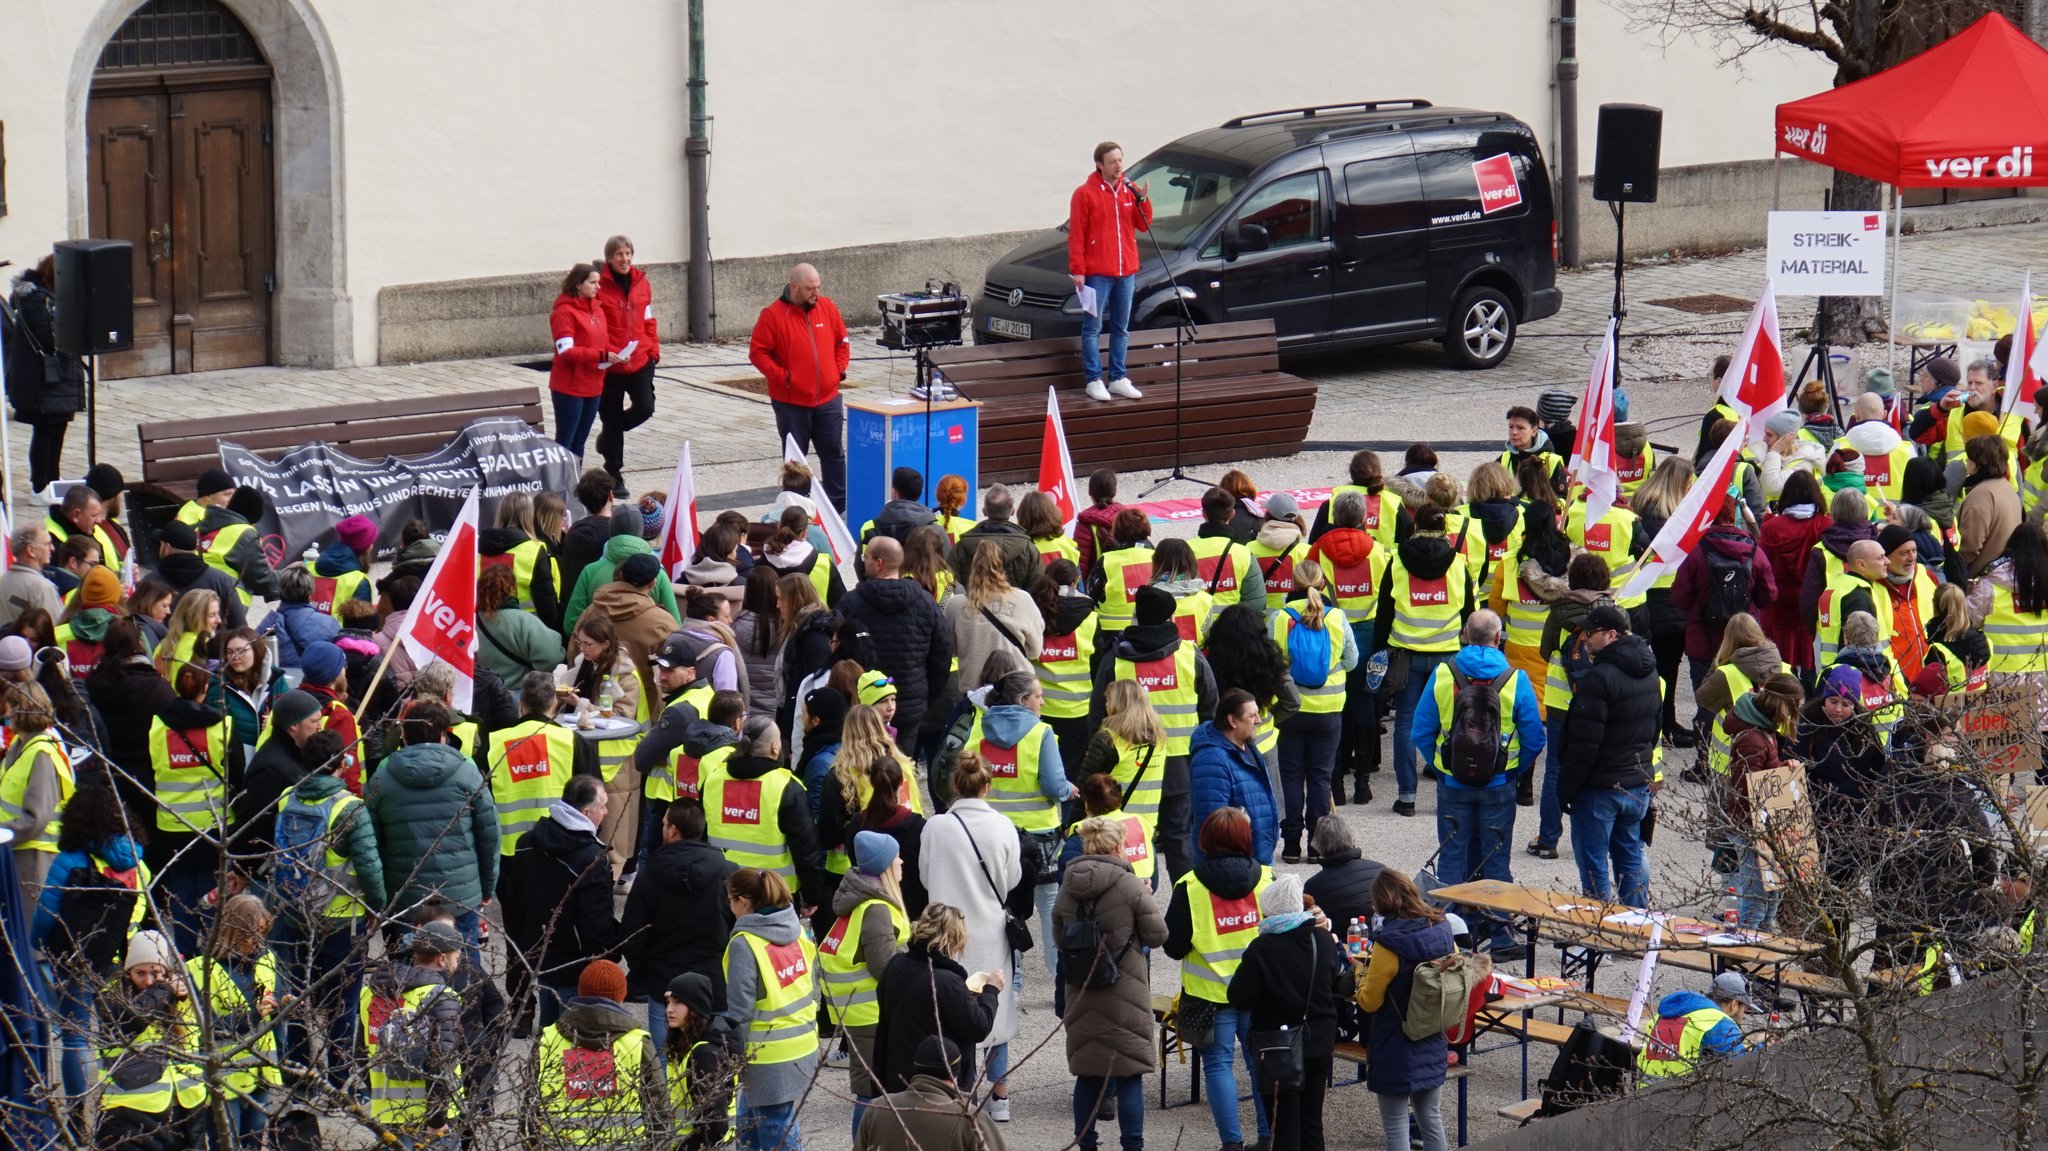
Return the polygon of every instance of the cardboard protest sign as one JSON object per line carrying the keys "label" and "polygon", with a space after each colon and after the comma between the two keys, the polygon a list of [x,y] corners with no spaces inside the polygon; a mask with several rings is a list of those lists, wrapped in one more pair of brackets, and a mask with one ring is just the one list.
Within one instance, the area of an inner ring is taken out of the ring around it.
{"label": "cardboard protest sign", "polygon": [[1969,764],[1978,770],[1995,773],[2035,771],[2042,766],[2041,748],[2036,728],[2033,688],[2017,683],[1995,685],[1967,698],[1966,709],[1958,716],[1957,730],[1970,749]]}
{"label": "cardboard protest sign", "polygon": [[1814,875],[1819,859],[1805,769],[1803,765],[1793,764],[1745,774],[1754,835],[1764,889],[1778,891],[1791,879]]}

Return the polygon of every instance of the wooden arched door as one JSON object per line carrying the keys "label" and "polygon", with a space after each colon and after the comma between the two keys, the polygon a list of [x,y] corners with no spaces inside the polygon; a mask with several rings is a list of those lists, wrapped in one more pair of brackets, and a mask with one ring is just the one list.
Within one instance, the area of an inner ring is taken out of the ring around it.
{"label": "wooden arched door", "polygon": [[101,359],[102,374],[110,378],[252,366],[271,362],[274,223],[270,69],[243,25],[215,0],[148,0],[126,21],[105,46],[92,83],[87,115],[89,232],[92,237],[129,240],[134,246],[135,349]]}

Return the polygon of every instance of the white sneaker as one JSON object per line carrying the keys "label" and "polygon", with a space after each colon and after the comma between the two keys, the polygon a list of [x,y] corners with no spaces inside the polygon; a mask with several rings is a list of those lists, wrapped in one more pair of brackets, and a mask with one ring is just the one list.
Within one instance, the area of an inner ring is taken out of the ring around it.
{"label": "white sneaker", "polygon": [[[1111,398],[1110,392],[1101,379],[1090,380],[1086,387],[1086,393],[1088,397],[1099,402],[1109,402]],[[1129,381],[1124,381],[1126,387]]]}
{"label": "white sneaker", "polygon": [[823,1061],[827,1067],[844,1069],[849,1066],[850,1061],[847,1049],[844,1043],[834,1043],[828,1049]]}
{"label": "white sneaker", "polygon": [[993,1120],[999,1123],[1008,1123],[1010,1119],[1010,1102],[1008,1097],[990,1096],[988,1100],[988,1113]]}
{"label": "white sneaker", "polygon": [[1108,384],[1108,389],[1111,394],[1124,398],[1137,399],[1142,397],[1142,393],[1135,386],[1128,377],[1120,377]]}

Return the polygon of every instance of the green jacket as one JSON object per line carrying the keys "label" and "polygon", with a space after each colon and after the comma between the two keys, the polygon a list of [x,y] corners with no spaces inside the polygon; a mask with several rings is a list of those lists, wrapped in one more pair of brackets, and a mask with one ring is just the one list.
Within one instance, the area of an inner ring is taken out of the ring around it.
{"label": "green jacket", "polygon": [[364,801],[374,822],[388,893],[387,906],[394,915],[406,915],[422,898],[438,893],[459,911],[475,911],[495,893],[500,859],[500,829],[496,804],[477,765],[450,745],[405,746],[384,761],[365,786]]}
{"label": "green jacket", "polygon": [[[598,588],[615,580],[617,567],[636,554],[653,554],[653,547],[639,536],[615,535],[607,541],[602,557],[586,566],[580,574],[566,605],[562,634],[567,637],[573,634],[575,625],[589,605]],[[672,581],[658,578],[651,589],[651,598],[680,623],[681,619]]]}
{"label": "green jacket", "polygon": [[[361,888],[364,904],[374,910],[386,907],[388,895],[378,844],[375,824],[365,805],[353,805],[341,818],[336,846],[339,853],[352,861]],[[325,772],[306,776],[294,787],[294,793],[305,802],[316,803],[343,789],[344,783],[338,776]]]}

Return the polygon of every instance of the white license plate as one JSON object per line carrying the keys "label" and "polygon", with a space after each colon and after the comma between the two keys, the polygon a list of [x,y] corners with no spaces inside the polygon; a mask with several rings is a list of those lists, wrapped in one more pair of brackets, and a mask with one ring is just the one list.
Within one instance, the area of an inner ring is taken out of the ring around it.
{"label": "white license plate", "polygon": [[1032,336],[1031,323],[990,317],[985,320],[985,330],[992,334],[1020,340],[1029,340]]}

